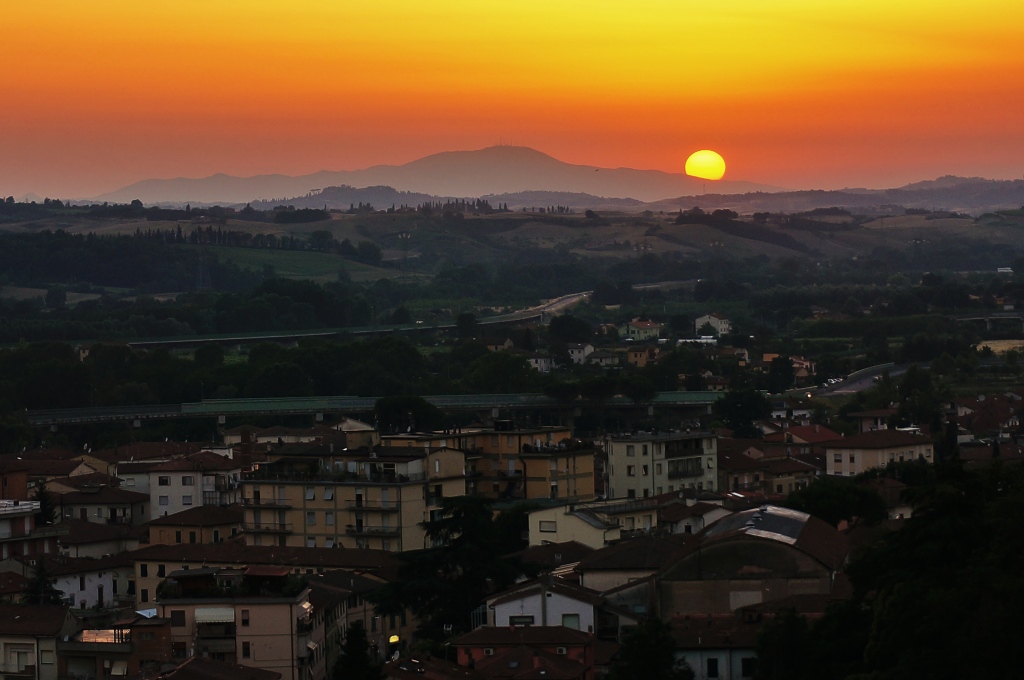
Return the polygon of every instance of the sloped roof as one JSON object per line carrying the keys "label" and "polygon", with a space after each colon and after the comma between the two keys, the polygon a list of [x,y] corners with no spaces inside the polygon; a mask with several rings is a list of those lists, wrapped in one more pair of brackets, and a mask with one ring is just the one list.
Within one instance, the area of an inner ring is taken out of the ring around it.
{"label": "sloped roof", "polygon": [[58,494],[61,503],[65,505],[76,504],[80,505],[97,504],[103,505],[112,504],[131,504],[150,501],[149,495],[116,487],[100,486],[89,488],[84,488],[74,491]]}
{"label": "sloped roof", "polygon": [[567,582],[555,581],[546,584],[539,580],[532,580],[515,585],[502,593],[498,594],[493,600],[489,601],[489,606],[495,606],[509,602],[515,601],[543,592],[548,592],[595,606],[601,605],[605,600],[597,591]]}
{"label": "sloped roof", "polygon": [[242,523],[244,515],[242,508],[238,505],[218,506],[212,505],[196,506],[180,512],[152,519],[149,524],[155,526],[177,526],[200,527],[228,525]]}
{"label": "sloped roof", "polygon": [[756,649],[758,636],[761,626],[744,622],[732,614],[714,616],[710,615],[678,616],[671,620],[671,634],[678,650],[701,649],[748,649],[752,651]]}
{"label": "sloped roof", "polygon": [[240,469],[239,464],[230,458],[208,451],[201,451],[155,465],[149,470],[154,472],[177,471],[228,471]]}
{"label": "sloped roof", "polygon": [[198,656],[192,656],[175,669],[159,676],[160,680],[278,680],[282,677],[281,673],[250,666],[229,663]]}
{"label": "sloped roof", "polygon": [[581,572],[603,570],[646,570],[655,571],[663,567],[673,553],[692,538],[688,536],[675,534],[656,538],[645,536],[627,540],[599,549],[579,562],[576,570]]}
{"label": "sloped roof", "polygon": [[525,549],[510,554],[509,557],[519,558],[524,564],[534,564],[549,570],[563,565],[578,562],[595,551],[592,547],[573,541],[558,543],[551,543],[538,546],[531,546]]}
{"label": "sloped roof", "polygon": [[37,460],[25,459],[19,464],[19,468],[26,470],[29,476],[42,477],[65,477],[69,476],[77,469],[83,466],[96,473],[96,470],[82,461],[77,459],[67,460]]}
{"label": "sloped roof", "polygon": [[764,437],[764,441],[777,442],[786,442],[786,435],[790,435],[795,440],[800,440],[800,443],[817,444],[841,439],[842,435],[823,426],[817,425],[793,425],[779,432],[773,433]]}
{"label": "sloped roof", "polygon": [[930,439],[922,435],[888,429],[871,431],[862,433],[823,444],[826,449],[880,449],[903,446],[911,446],[931,443]]}
{"label": "sloped roof", "polygon": [[61,630],[65,623],[69,607],[57,605],[36,605],[0,604],[0,635],[11,636],[56,636]]}
{"label": "sloped roof", "polygon": [[122,480],[118,477],[99,472],[90,473],[66,477],[56,478],[49,480],[48,484],[57,484],[78,489],[88,486],[99,486],[104,485],[110,487],[116,487],[120,486]]}
{"label": "sloped roof", "polygon": [[396,566],[400,563],[394,553],[372,549],[286,547],[276,546],[252,546],[230,542],[211,544],[152,545],[129,553],[133,560],[192,562],[216,564],[280,564],[295,567],[321,567],[327,569],[354,569],[371,570],[381,567]]}
{"label": "sloped roof", "polygon": [[92,456],[110,463],[148,460],[156,458],[167,458],[189,454],[199,451],[203,448],[203,444],[192,442],[180,442],[167,441],[163,442],[137,442],[92,452]]}
{"label": "sloped roof", "polygon": [[483,626],[461,636],[455,640],[454,644],[462,646],[509,646],[528,645],[561,646],[590,644],[594,637],[584,632],[561,626],[494,627],[490,626]]}

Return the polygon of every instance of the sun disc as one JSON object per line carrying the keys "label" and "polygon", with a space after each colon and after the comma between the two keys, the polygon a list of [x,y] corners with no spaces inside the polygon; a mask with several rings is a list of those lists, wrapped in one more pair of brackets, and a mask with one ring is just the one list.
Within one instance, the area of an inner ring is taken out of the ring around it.
{"label": "sun disc", "polygon": [[724,160],[717,152],[709,150],[701,150],[695,152],[688,157],[685,166],[685,174],[695,177],[708,180],[720,180],[724,175],[726,167]]}

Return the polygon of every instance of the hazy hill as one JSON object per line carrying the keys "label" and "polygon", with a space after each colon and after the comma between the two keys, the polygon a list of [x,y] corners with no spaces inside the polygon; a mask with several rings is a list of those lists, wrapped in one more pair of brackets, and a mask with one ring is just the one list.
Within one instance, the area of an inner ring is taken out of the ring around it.
{"label": "hazy hill", "polygon": [[[234,204],[260,200],[283,200],[326,187],[346,185],[353,187],[388,186],[400,191],[416,192],[438,196],[470,197],[538,190],[583,193],[604,197],[631,198],[647,202],[702,191],[702,182],[688,176],[654,170],[614,169],[565,163],[528,147],[497,146],[473,151],[459,151],[438,153],[398,166],[381,165],[354,171],[324,171],[304,176],[262,175],[245,178],[219,174],[204,178],[149,179],[100,196],[95,200],[125,203],[137,198],[148,204],[175,203]],[[721,192],[775,191],[775,187],[739,181],[719,181],[714,186]]]}
{"label": "hazy hill", "polygon": [[653,202],[646,205],[646,209],[670,211],[698,206],[705,209],[728,208],[744,213],[764,211],[795,213],[822,207],[839,206],[854,209],[868,209],[886,206],[940,210],[977,214],[998,210],[1015,209],[1024,205],[1024,180],[992,180],[980,178],[961,178],[946,176],[936,180],[913,183],[899,188],[879,190],[859,189],[798,191],[770,193],[758,192],[741,195],[714,194],[704,195],[690,195]]}

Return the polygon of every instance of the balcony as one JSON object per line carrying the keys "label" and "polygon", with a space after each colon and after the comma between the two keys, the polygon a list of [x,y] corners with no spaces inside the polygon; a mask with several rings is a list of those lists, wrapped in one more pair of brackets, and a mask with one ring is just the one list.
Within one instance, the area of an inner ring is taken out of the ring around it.
{"label": "balcony", "polygon": [[278,499],[268,498],[256,498],[249,497],[241,499],[243,506],[275,508],[283,508],[285,509],[293,507],[288,499],[282,498]]}
{"label": "balcony", "polygon": [[243,523],[242,528],[243,532],[250,533],[292,533],[292,524],[279,522],[261,522],[259,523]]}
{"label": "balcony", "polygon": [[385,502],[373,501],[366,501],[352,500],[344,502],[344,506],[347,510],[364,511],[395,512],[399,510],[398,503],[390,501]]}
{"label": "balcony", "polygon": [[345,534],[353,536],[371,536],[396,537],[400,535],[401,527],[370,526],[362,525],[363,526],[347,525]]}

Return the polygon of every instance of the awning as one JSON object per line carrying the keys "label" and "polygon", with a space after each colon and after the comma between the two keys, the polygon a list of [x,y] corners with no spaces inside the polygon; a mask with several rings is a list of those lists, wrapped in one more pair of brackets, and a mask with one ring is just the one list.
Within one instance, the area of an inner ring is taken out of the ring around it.
{"label": "awning", "polygon": [[116,660],[112,662],[111,673],[112,676],[125,676],[127,671],[127,660]]}
{"label": "awning", "polygon": [[204,607],[195,609],[195,619],[196,623],[231,623],[235,622],[235,612],[233,607]]}

